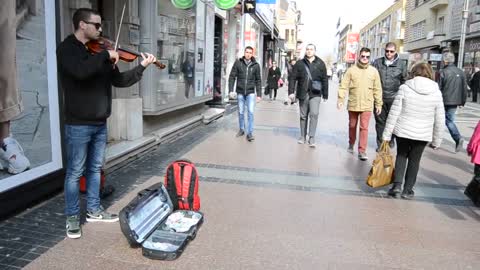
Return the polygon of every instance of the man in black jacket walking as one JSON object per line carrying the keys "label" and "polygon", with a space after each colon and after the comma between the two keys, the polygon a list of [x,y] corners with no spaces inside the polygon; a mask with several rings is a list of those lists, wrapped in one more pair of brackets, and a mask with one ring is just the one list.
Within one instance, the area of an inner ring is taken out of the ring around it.
{"label": "man in black jacket walking", "polygon": [[316,128],[318,120],[319,108],[321,100],[326,101],[328,98],[328,80],[326,66],[324,62],[320,58],[315,55],[316,47],[312,44],[308,44],[306,47],[306,52],[305,57],[294,65],[292,75],[290,78],[288,90],[289,96],[292,101],[295,97],[299,100],[300,114],[300,131],[301,135],[298,141],[299,144],[303,144],[307,142],[307,120],[310,119],[308,125],[308,145],[313,148],[316,147],[315,140]]}
{"label": "man in black jacket walking", "polygon": [[67,37],[57,48],[57,54],[59,78],[64,94],[66,161],[65,193],[66,233],[69,238],[81,238],[79,195],[79,178],[85,173],[87,181],[87,222],[118,222],[118,215],[107,213],[100,204],[100,171],[104,158],[107,140],[107,127],[106,122],[111,113],[112,93],[112,85],[116,87],[128,87],[139,81],[145,68],[156,60],[152,54],[141,55],[143,59],[139,65],[131,70],[121,73],[116,65],[119,59],[118,52],[111,50],[106,50],[96,54],[91,54],[84,45],[88,42],[99,38],[102,28],[100,14],[90,9],[80,8],[73,15],[74,34]]}
{"label": "man in black jacket walking", "polygon": [[[374,114],[375,116],[377,139],[377,149],[379,148],[382,142],[382,135],[385,127],[389,112],[400,86],[406,81],[407,75],[407,66],[400,60],[396,50],[396,44],[392,42],[388,42],[385,47],[385,56],[376,59],[373,65],[378,71],[379,73],[382,85],[382,90],[383,106],[380,114]],[[393,136],[389,146],[394,147]]]}
{"label": "man in black jacket walking", "polygon": [[[261,99],[261,76],[260,65],[258,64],[253,56],[253,47],[247,46],[244,52],[244,56],[236,61],[235,62],[230,73],[229,80],[229,86],[230,98],[233,99],[237,98],[238,103],[239,130],[236,136],[239,137],[243,136],[245,133],[244,113],[246,104],[248,111],[248,117],[247,134],[246,138],[249,142],[254,140],[253,132],[255,100],[260,101]],[[234,86],[236,80],[236,89],[234,92]]]}
{"label": "man in black jacket walking", "polygon": [[467,84],[465,75],[463,71],[454,65],[455,57],[453,53],[448,52],[443,54],[444,67],[440,74],[439,87],[442,93],[446,116],[446,124],[451,136],[455,142],[455,152],[459,152],[463,146],[464,139],[462,137],[455,123],[455,115],[457,107],[465,105],[467,96]]}

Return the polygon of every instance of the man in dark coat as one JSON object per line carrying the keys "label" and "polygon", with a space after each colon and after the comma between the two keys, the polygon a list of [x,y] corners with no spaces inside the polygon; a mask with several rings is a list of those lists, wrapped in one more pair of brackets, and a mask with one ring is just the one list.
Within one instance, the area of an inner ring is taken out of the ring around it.
{"label": "man in dark coat", "polygon": [[[407,66],[400,60],[396,50],[396,43],[390,42],[385,45],[385,56],[376,59],[373,65],[378,71],[379,73],[382,85],[382,90],[383,106],[380,114],[375,114],[375,118],[377,138],[377,149],[379,148],[382,142],[382,135],[385,127],[389,112],[400,86],[406,81],[407,75]],[[394,147],[393,136],[389,146]]]}
{"label": "man in dark coat", "polygon": [[453,53],[448,52],[443,54],[444,67],[440,74],[439,87],[442,93],[446,116],[446,125],[450,134],[455,142],[455,152],[459,152],[463,146],[464,139],[462,137],[455,123],[455,114],[458,106],[465,106],[467,95],[467,84],[465,75],[463,71],[454,65],[455,57]]}
{"label": "man in dark coat", "polygon": [[476,67],[474,68],[475,72],[473,75],[471,80],[470,81],[470,86],[472,93],[472,102],[477,102],[478,94],[480,91],[480,68]]}

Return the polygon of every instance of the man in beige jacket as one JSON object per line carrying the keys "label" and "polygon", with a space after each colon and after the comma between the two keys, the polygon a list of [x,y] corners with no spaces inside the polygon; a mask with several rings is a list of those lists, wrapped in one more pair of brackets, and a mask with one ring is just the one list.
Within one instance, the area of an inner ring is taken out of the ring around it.
{"label": "man in beige jacket", "polygon": [[362,48],[359,53],[359,57],[356,64],[347,70],[343,78],[339,88],[337,106],[339,110],[343,107],[345,98],[348,93],[349,131],[349,146],[348,151],[353,154],[353,148],[356,140],[357,126],[360,117],[360,137],[358,147],[358,158],[363,161],[368,160],[366,153],[368,133],[368,127],[369,123],[375,103],[375,114],[380,114],[383,103],[382,98],[382,92],[380,76],[377,70],[369,64],[370,54],[370,49],[366,48]]}

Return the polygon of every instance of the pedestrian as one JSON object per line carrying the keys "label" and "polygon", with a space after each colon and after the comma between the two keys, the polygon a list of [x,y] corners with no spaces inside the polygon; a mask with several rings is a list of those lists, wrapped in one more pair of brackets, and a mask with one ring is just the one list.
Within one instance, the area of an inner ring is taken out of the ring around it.
{"label": "pedestrian", "polygon": [[476,181],[480,182],[480,121],[478,121],[476,127],[474,131],[467,147],[467,152],[470,157],[471,155],[471,161],[474,165],[474,177]]}
{"label": "pedestrian", "polygon": [[478,95],[480,92],[480,68],[476,67],[474,69],[474,73],[471,80],[470,81],[470,86],[472,93],[472,102],[477,102],[478,96]]}
{"label": "pedestrian", "polygon": [[281,77],[281,72],[277,65],[275,61],[272,62],[272,67],[270,67],[268,71],[267,82],[269,90],[270,90],[269,95],[270,100],[272,100],[272,94],[274,94],[273,96],[273,100],[275,100],[277,96],[277,91],[279,87],[279,81]]}
{"label": "pedestrian", "polygon": [[182,62],[181,70],[183,74],[184,78],[185,86],[185,96],[188,100],[190,92],[192,89],[193,91],[194,83],[194,62],[193,55],[188,54],[186,59],[183,64]]}
{"label": "pedestrian", "polygon": [[316,49],[315,45],[309,43],[306,47],[305,57],[294,65],[292,74],[288,89],[290,101],[296,98],[299,100],[300,116],[300,137],[298,140],[299,145],[307,143],[307,128],[308,130],[308,143],[310,147],[314,148],[316,147],[315,138],[320,104],[322,100],[325,101],[328,99],[328,81],[326,67],[324,61],[315,55]]}
{"label": "pedestrian", "polygon": [[118,215],[109,213],[101,206],[99,194],[100,188],[100,171],[103,163],[107,140],[107,118],[111,115],[112,93],[112,85],[116,87],[128,87],[139,81],[145,68],[156,60],[152,54],[142,54],[141,63],[131,70],[124,72],[120,72],[116,64],[120,58],[115,50],[105,50],[97,54],[90,53],[85,46],[86,42],[98,40],[102,31],[102,20],[99,13],[91,9],[81,8],[75,11],[72,18],[74,29],[74,33],[65,38],[57,48],[57,58],[60,83],[64,94],[66,163],[65,192],[66,233],[69,238],[79,238],[82,234],[80,223],[79,190],[79,178],[85,173],[87,184],[87,206],[86,221],[91,222],[118,222]]}
{"label": "pedestrian", "polygon": [[0,12],[0,105],[0,170],[5,170],[12,174],[18,174],[23,172],[30,167],[30,163],[18,141],[14,139],[10,129],[11,125],[11,121],[21,114],[24,109],[20,92],[17,86],[16,75],[16,63],[15,59],[16,43],[16,1],[8,0],[3,3]]}
{"label": "pedestrian", "polygon": [[443,53],[443,58],[444,68],[441,70],[440,75],[439,87],[442,93],[446,116],[446,125],[451,136],[455,142],[455,152],[459,152],[463,146],[464,139],[462,137],[455,123],[455,115],[458,106],[462,107],[465,105],[467,96],[467,84],[465,75],[463,71],[454,65],[455,59],[454,53],[448,52]]}
{"label": "pedestrian", "polygon": [[[388,195],[396,197],[401,193],[401,197],[405,199],[412,199],[414,195],[413,190],[418,172],[421,158],[426,145],[431,141],[431,147],[435,149],[440,146],[442,139],[445,117],[442,95],[437,84],[434,80],[434,74],[430,65],[426,63],[417,63],[412,68],[411,74],[413,78],[405,82],[400,88],[395,98],[390,111],[382,137],[384,141],[390,141],[393,134],[396,136],[397,144],[397,153],[392,188],[388,191]],[[405,180],[403,192],[401,187],[404,178]]]}
{"label": "pedestrian", "polygon": [[[385,55],[375,60],[373,66],[378,70],[382,84],[382,96],[383,102],[382,109],[380,114],[375,114],[375,124],[377,139],[377,148],[378,150],[382,142],[382,136],[388,115],[394,99],[400,87],[406,80],[408,74],[406,64],[400,60],[397,52],[397,48],[396,44],[392,42],[388,42],[385,47]],[[395,144],[394,137],[390,141],[390,147],[393,148]]]}
{"label": "pedestrian", "polygon": [[[229,86],[230,98],[234,99],[237,98],[238,104],[239,130],[236,136],[239,137],[245,135],[245,119],[244,115],[245,107],[246,105],[248,112],[248,117],[247,134],[246,138],[249,142],[254,140],[253,130],[254,124],[254,118],[255,98],[257,102],[261,100],[261,74],[260,65],[258,64],[253,56],[253,47],[247,46],[244,51],[244,55],[241,59],[236,60],[231,70],[229,78]],[[235,80],[236,82],[236,89],[234,90]]]}
{"label": "pedestrian", "polygon": [[359,56],[355,65],[347,69],[339,88],[337,106],[340,111],[343,106],[348,93],[348,107],[347,107],[349,118],[349,144],[348,151],[352,154],[357,135],[357,127],[360,118],[360,137],[358,145],[358,158],[363,161],[368,160],[366,152],[368,135],[368,127],[374,106],[377,116],[381,113],[383,104],[382,97],[381,79],[377,70],[369,64],[370,54],[370,49],[366,48],[362,48],[359,53]]}
{"label": "pedestrian", "polygon": [[[288,71],[287,78],[287,83],[288,87],[290,85],[290,81],[292,81],[293,77],[293,68],[296,63],[296,60],[292,58],[287,66],[287,73]],[[290,99],[290,98],[288,95],[284,103],[286,105],[292,105],[296,103],[296,100],[295,95],[291,95],[293,96],[293,99]],[[294,86],[293,94],[294,93],[296,92],[296,86]]]}

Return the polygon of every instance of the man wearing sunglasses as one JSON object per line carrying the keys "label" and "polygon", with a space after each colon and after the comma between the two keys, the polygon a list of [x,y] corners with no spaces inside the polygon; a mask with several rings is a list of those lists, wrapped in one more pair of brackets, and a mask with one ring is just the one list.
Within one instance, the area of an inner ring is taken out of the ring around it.
{"label": "man wearing sunglasses", "polygon": [[[396,51],[396,44],[392,42],[388,42],[385,47],[385,56],[375,60],[373,66],[378,70],[382,84],[382,92],[383,104],[381,113],[375,116],[377,140],[377,149],[379,148],[382,142],[382,135],[385,127],[389,112],[400,86],[406,81],[407,75],[407,68],[404,62],[401,61]],[[390,142],[390,147],[394,147],[394,136]]]}
{"label": "man wearing sunglasses", "polygon": [[88,41],[95,40],[100,36],[102,28],[100,14],[90,9],[80,8],[74,13],[73,18],[74,33],[66,38],[57,49],[58,70],[60,82],[64,95],[65,134],[66,156],[66,173],[64,191],[65,196],[66,232],[69,238],[81,238],[79,195],[79,178],[85,173],[87,184],[87,208],[86,221],[91,222],[118,222],[118,215],[106,212],[100,204],[100,171],[103,163],[107,140],[107,127],[106,122],[111,113],[112,95],[112,85],[116,87],[128,87],[139,81],[145,68],[157,60],[150,54],[142,55],[143,60],[134,68],[125,72],[120,72],[116,64],[119,59],[118,52],[111,50],[106,50],[96,54],[90,53],[85,46]]}
{"label": "man wearing sunglasses", "polygon": [[368,160],[366,152],[368,135],[368,127],[375,102],[375,112],[378,116],[381,113],[383,104],[381,82],[379,74],[377,70],[369,64],[370,56],[370,49],[366,48],[362,48],[359,53],[359,57],[356,64],[347,69],[338,91],[338,97],[337,106],[339,110],[343,107],[345,98],[348,92],[348,100],[349,128],[349,144],[348,151],[352,154],[357,135],[357,126],[360,119],[360,137],[358,147],[358,158],[363,161]]}

